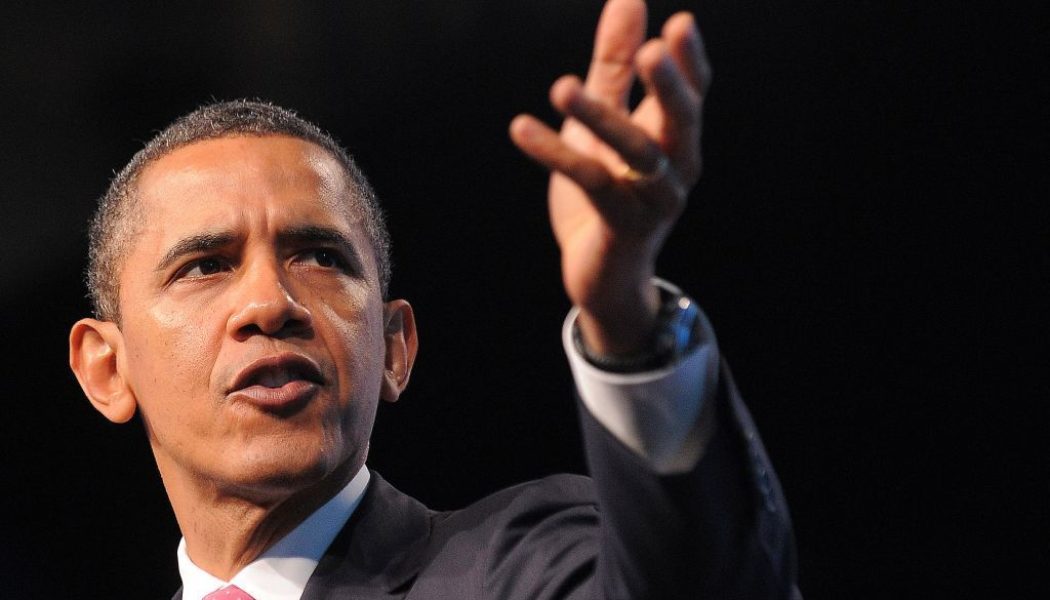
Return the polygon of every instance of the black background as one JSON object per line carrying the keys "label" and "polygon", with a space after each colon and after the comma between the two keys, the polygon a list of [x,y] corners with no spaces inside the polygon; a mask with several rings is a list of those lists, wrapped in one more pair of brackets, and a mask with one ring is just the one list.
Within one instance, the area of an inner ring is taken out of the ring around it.
{"label": "black background", "polygon": [[[661,259],[660,272],[701,300],[762,431],[791,503],[800,553],[800,580],[807,597],[1039,597],[1047,571],[1046,366],[1046,308],[1029,292],[1048,281],[1046,153],[1046,17],[1023,3],[794,2],[651,2],[654,22],[683,7],[698,13],[716,72],[706,111],[706,173]],[[395,484],[440,509],[460,505],[511,482],[584,467],[558,329],[568,305],[560,286],[557,254],[546,220],[544,173],[518,155],[505,134],[512,115],[527,110],[553,121],[545,90],[558,74],[585,69],[599,1],[397,1],[292,3],[267,2],[71,6],[6,4],[0,11],[0,149],[3,421],[0,565],[5,598],[165,598],[179,585],[173,552],[179,536],[140,425],[111,426],[86,403],[65,363],[68,328],[88,311],[82,284],[86,222],[109,178],[155,130],[207,100],[257,96],[298,110],[331,131],[357,156],[387,206],[395,246],[394,292],[414,302],[423,345],[412,385],[400,403],[380,413],[370,463]]]}

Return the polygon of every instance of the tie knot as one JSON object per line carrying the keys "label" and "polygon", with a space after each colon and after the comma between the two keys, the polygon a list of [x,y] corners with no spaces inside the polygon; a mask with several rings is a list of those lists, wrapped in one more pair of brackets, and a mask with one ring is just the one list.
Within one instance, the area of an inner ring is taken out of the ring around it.
{"label": "tie knot", "polygon": [[210,593],[205,596],[203,600],[254,600],[254,598],[236,586],[231,585]]}

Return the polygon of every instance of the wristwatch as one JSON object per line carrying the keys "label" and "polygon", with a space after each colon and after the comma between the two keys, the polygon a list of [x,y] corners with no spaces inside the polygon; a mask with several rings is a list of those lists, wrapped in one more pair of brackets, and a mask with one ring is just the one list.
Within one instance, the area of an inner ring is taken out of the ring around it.
{"label": "wristwatch", "polygon": [[573,341],[577,349],[588,362],[601,370],[618,373],[630,373],[654,370],[674,364],[682,357],[696,349],[700,342],[702,326],[699,308],[695,302],[687,296],[660,286],[661,304],[653,337],[648,348],[639,353],[625,356],[601,355],[591,352],[584,343],[578,325],[573,325]]}

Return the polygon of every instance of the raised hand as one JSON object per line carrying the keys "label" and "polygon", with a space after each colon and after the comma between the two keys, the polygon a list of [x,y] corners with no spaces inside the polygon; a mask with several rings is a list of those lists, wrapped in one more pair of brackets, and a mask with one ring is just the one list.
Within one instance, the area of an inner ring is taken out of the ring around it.
{"label": "raised hand", "polygon": [[[688,13],[677,13],[666,22],[659,37],[645,42],[647,10],[642,0],[608,0],[599,21],[592,60],[585,82],[570,74],[559,78],[550,89],[552,105],[567,117],[559,134],[530,115],[518,115],[510,125],[511,138],[522,151],[551,170],[549,205],[552,227],[561,250],[563,283],[572,302],[582,310],[578,321],[586,346],[596,354],[627,355],[645,347],[653,331],[658,309],[658,294],[650,283],[658,253],[701,172],[700,136],[702,99],[711,75],[694,18]],[[632,112],[627,102],[636,75],[644,86],[647,94]]]}

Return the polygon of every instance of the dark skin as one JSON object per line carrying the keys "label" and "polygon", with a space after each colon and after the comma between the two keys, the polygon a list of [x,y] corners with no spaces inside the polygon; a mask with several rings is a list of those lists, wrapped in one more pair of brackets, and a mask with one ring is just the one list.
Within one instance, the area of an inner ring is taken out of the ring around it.
{"label": "dark skin", "polygon": [[121,279],[121,323],[83,319],[74,324],[70,339],[70,363],[90,401],[107,419],[123,424],[139,413],[190,557],[197,565],[220,578],[229,579],[346,485],[366,460],[372,425],[379,400],[395,402],[407,383],[416,352],[413,312],[405,300],[383,301],[375,257],[358,215],[344,200],[350,192],[340,163],[322,148],[296,138],[280,136],[232,136],[194,143],[170,152],[146,168],[136,185],[142,215],[140,229],[126,256]]}

